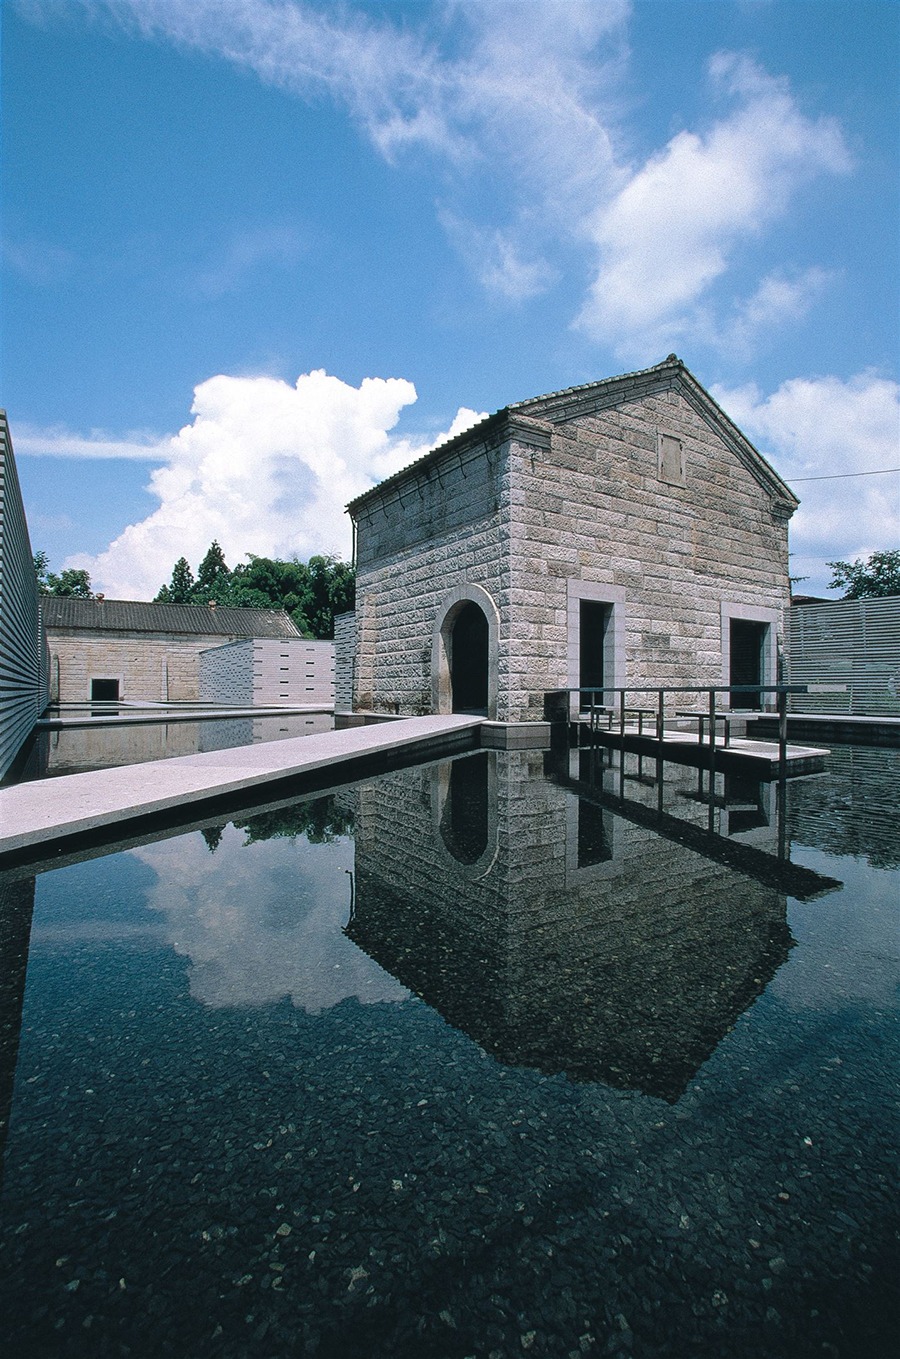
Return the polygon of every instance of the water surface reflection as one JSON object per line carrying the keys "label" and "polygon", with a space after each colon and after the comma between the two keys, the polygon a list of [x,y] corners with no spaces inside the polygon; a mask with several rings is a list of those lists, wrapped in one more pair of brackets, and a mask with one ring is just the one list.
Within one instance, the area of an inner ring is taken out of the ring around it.
{"label": "water surface reflection", "polygon": [[61,1359],[131,1355],[441,1359],[630,1355],[677,1359],[819,1359],[824,1355],[886,1359],[895,1338],[897,1028],[894,996],[898,841],[894,752],[867,751],[823,776],[778,790],[724,782],[698,787],[697,772],[641,765],[587,767],[577,751],[546,773],[540,755],[499,752],[369,780],[337,798],[279,808],[1,885],[0,930],[5,986],[0,1025],[9,1117],[0,1241],[0,1340],[5,1353]]}

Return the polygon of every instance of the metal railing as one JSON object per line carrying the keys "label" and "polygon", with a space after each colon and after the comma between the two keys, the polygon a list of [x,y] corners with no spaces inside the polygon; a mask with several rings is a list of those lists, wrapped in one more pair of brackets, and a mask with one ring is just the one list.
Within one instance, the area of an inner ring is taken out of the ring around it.
{"label": "metal railing", "polygon": [[[778,726],[779,772],[783,777],[786,771],[787,725],[787,695],[808,692],[807,684],[747,685],[693,686],[641,686],[564,689],[545,694],[545,713],[549,720],[570,720],[572,700],[577,695],[579,714],[587,713],[592,740],[599,731],[601,716],[608,719],[608,731],[613,732],[612,720],[617,719],[620,744],[623,750],[629,716],[636,717],[639,737],[644,735],[644,717],[655,718],[655,739],[661,748],[664,740],[666,701],[669,696],[691,694],[706,702],[700,712],[682,715],[699,717],[698,747],[708,748],[710,767],[714,770],[716,750],[716,726],[719,721],[727,722],[734,714],[730,704],[717,706],[717,695],[752,694],[758,698],[763,694],[774,694]],[[653,695],[656,702],[642,705],[627,701],[639,695]],[[608,695],[618,700],[609,706],[604,702]],[[703,723],[708,722],[708,737],[704,740]]]}

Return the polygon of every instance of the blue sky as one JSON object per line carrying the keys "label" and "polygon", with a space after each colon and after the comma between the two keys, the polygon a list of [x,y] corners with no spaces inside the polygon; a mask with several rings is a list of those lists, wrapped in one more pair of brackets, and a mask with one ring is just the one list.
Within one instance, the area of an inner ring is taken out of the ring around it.
{"label": "blue sky", "polygon": [[898,4],[857,0],[487,0],[329,5],[290,0],[6,0],[3,5],[4,293],[3,387],[34,546],[48,551],[53,566],[84,565],[109,596],[151,598],[182,553],[195,565],[214,536],[233,566],[244,553],[350,552],[345,501],[478,415],[531,396],[652,364],[674,349],[802,497],[792,528],[793,569],[809,591],[826,594],[827,562],[897,545],[900,475],[846,475],[898,467]]}

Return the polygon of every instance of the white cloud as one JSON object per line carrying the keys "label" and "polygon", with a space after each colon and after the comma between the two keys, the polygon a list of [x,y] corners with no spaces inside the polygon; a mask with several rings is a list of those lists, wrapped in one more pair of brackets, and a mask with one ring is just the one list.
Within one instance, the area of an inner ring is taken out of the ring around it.
{"label": "white cloud", "polygon": [[167,460],[171,450],[171,439],[131,433],[123,438],[117,438],[102,431],[93,431],[87,436],[75,433],[60,426],[54,426],[46,429],[25,423],[16,426],[15,450],[18,455],[46,457],[105,459],[121,459],[160,462]]}
{"label": "white cloud", "polygon": [[[826,279],[822,271],[785,260],[778,275],[761,264],[762,281],[729,291],[729,278],[751,244],[761,241],[787,216],[800,188],[814,177],[848,172],[851,159],[835,119],[809,116],[799,106],[786,80],[769,75],[744,55],[720,52],[708,64],[713,96],[726,106],[716,122],[698,129],[685,128],[642,163],[627,163],[633,95],[627,87],[629,0],[461,1],[394,14],[389,6],[318,6],[298,0],[81,0],[84,11],[110,17],[139,35],[212,55],[251,71],[263,82],[306,100],[327,99],[346,111],[379,154],[393,165],[441,172],[440,190],[424,180],[450,238],[484,288],[504,300],[526,301],[548,290],[571,266],[573,245],[593,277],[576,321],[586,335],[611,346],[626,362],[643,362],[687,341],[746,355],[762,336],[801,317]],[[211,287],[229,287],[248,265],[247,258],[224,259],[210,275]]]}
{"label": "white cloud", "polygon": [[802,503],[791,522],[792,570],[809,577],[802,589],[815,594],[825,592],[830,574],[825,562],[866,557],[872,551],[896,547],[900,538],[900,475],[844,476],[900,466],[900,385],[873,372],[863,372],[846,381],[834,376],[790,379],[767,397],[753,384],[734,389],[712,388],[718,402],[770,460],[784,478],[841,477],[835,480],[798,480],[794,488]]}
{"label": "white cloud", "polygon": [[[351,531],[344,504],[363,490],[423,454],[433,444],[389,437],[403,408],[416,400],[415,386],[405,379],[366,378],[357,389],[320,370],[299,376],[295,385],[271,377],[214,376],[194,389],[193,421],[155,450],[166,461],[152,472],[148,489],[161,503],[145,520],[129,526],[98,556],[70,556],[65,565],[88,569],[95,587],[112,598],[150,599],[169,577],[174,562],[184,554],[195,568],[213,537],[219,541],[232,567],[247,553],[281,557],[331,551],[349,556]],[[86,456],[92,447],[104,456],[120,445],[81,440],[77,456]],[[474,412],[461,410],[452,424],[454,434],[482,417]]]}
{"label": "white cloud", "polygon": [[179,954],[190,959],[190,991],[195,1000],[212,1007],[267,1005],[289,996],[295,1006],[316,1014],[353,996],[363,1003],[402,1002],[410,993],[350,941],[341,931],[348,918],[354,849],[349,838],[319,845],[303,840],[274,840],[246,845],[242,833],[229,824],[212,856],[199,833],[143,846],[129,852],[156,873],[147,895],[147,906],[160,914],[165,938]]}
{"label": "white cloud", "polygon": [[[569,0],[563,5],[496,0],[423,7],[419,22],[394,20],[389,10],[354,7],[317,8],[306,3],[274,3],[270,0],[83,0],[83,9],[113,16],[131,31],[217,56],[254,72],[261,81],[307,100],[327,98],[346,110],[381,156],[394,166],[427,156],[437,161],[444,177],[441,196],[446,224],[486,286],[505,296],[529,296],[543,289],[551,271],[541,253],[561,237],[569,239],[590,211],[620,186],[623,173],[616,163],[611,126],[618,115],[618,88],[626,53],[625,28],[630,9],[629,0]],[[479,249],[468,236],[480,232],[485,238]]]}
{"label": "white cloud", "polygon": [[814,267],[791,279],[780,271],[769,274],[762,280],[754,294],[739,304],[734,317],[726,327],[720,341],[740,354],[749,355],[759,336],[765,332],[802,319],[831,280],[832,275],[822,269]]}
{"label": "white cloud", "polygon": [[527,246],[516,241],[514,234],[500,229],[483,229],[471,222],[455,217],[451,212],[442,212],[441,222],[485,290],[513,303],[521,302],[543,293],[556,281],[557,274],[543,258],[528,258]]}
{"label": "white cloud", "polygon": [[695,330],[709,330],[709,318],[700,308],[713,286],[728,269],[738,246],[756,237],[783,215],[796,191],[814,174],[847,172],[851,163],[838,125],[831,119],[810,120],[799,110],[785,81],[768,76],[747,58],[721,53],[709,65],[715,88],[738,106],[703,135],[683,130],[636,172],[610,204],[600,207],[589,230],[600,254],[600,268],[579,321],[585,330],[625,354],[653,352]]}

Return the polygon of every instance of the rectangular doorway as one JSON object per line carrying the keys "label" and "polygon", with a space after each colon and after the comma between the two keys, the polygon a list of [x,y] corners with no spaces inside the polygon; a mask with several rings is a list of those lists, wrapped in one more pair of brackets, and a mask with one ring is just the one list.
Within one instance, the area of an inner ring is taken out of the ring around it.
{"label": "rectangular doorway", "polygon": [[[745,686],[765,683],[765,654],[769,625],[761,622],[732,618],[730,622],[730,665],[729,684]],[[731,694],[731,709],[758,711],[763,707],[761,693],[756,691]]]}
{"label": "rectangular doorway", "polygon": [[[596,703],[612,706],[613,697],[611,693],[603,697],[603,687],[611,685],[611,651],[613,604],[581,598],[579,613],[579,689],[596,690]],[[590,695],[582,694],[580,704],[582,711],[591,708]]]}

